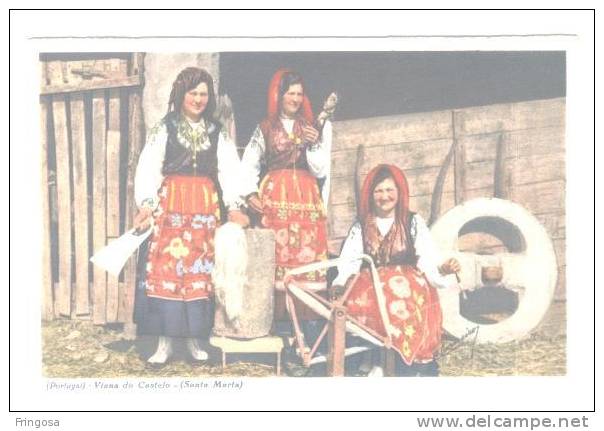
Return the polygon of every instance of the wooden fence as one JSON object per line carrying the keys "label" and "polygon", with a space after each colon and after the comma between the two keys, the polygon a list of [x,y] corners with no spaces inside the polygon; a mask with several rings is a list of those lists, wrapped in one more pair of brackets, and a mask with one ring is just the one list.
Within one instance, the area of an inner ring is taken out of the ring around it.
{"label": "wooden fence", "polygon": [[144,140],[141,100],[143,68],[142,54],[44,54],[40,55],[41,75],[40,107],[42,135],[42,190],[43,208],[49,209],[43,214],[44,236],[42,318],[48,320],[59,317],[92,319],[97,324],[132,321],[135,277],[134,259],[130,260],[120,277],[107,276],[107,272],[93,268],[89,261],[91,255],[106,244],[108,240],[118,237],[131,222],[135,208],[133,197],[134,168]]}

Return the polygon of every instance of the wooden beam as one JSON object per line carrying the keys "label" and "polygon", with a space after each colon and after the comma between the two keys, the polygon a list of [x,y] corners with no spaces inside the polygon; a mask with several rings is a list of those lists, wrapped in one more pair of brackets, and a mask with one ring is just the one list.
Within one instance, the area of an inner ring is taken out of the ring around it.
{"label": "wooden beam", "polygon": [[454,154],[454,172],[455,194],[455,204],[458,205],[466,200],[466,181],[465,150],[464,141],[457,139],[456,126],[456,118],[457,114],[453,110],[452,117],[452,128],[455,132],[453,136]]}
{"label": "wooden beam", "polygon": [[58,290],[55,298],[56,302],[55,310],[60,316],[71,316],[72,261],[72,237],[71,233],[72,221],[70,169],[70,159],[65,96],[53,96],[53,110],[57,172],[58,228],[59,256],[59,281]]}
{"label": "wooden beam", "polygon": [[[107,232],[106,209],[106,136],[106,108],[104,91],[98,90],[93,93],[92,108],[92,155],[93,163],[92,167],[93,173],[92,195],[93,215],[93,252],[98,251],[106,245]],[[107,272],[94,265],[93,270],[93,323],[98,324],[105,324],[107,320],[106,315],[107,293]]]}
{"label": "wooden beam", "polygon": [[86,144],[86,129],[83,94],[77,93],[72,95],[70,103],[73,177],[74,198],[73,202],[74,212],[75,256],[76,283],[75,292],[75,315],[81,315],[90,314],[89,293],[89,264],[88,201],[88,194]]}
{"label": "wooden beam", "polygon": [[41,86],[40,95],[58,94],[76,92],[89,91],[105,89],[114,89],[141,86],[140,76],[136,75],[126,77],[113,79],[103,79],[87,81],[71,84],[55,85]]}
{"label": "wooden beam", "polygon": [[[106,148],[107,154],[106,176],[107,186],[106,192],[107,198],[107,238],[111,239],[119,237],[120,233],[120,228],[119,224],[120,220],[120,146],[121,141],[120,120],[120,95],[119,90],[113,89],[110,90],[109,107],[109,116],[107,134],[107,144]],[[118,317],[119,291],[119,286],[118,277],[108,275],[107,294],[107,306],[106,310],[108,322],[116,322]]]}
{"label": "wooden beam", "polygon": [[[142,103],[140,90],[131,90],[128,97],[128,107],[129,111],[128,120],[128,172],[126,188],[126,217],[125,224],[127,229],[131,228],[136,209],[136,203],[134,199],[134,186],[135,168],[141,151],[143,146],[142,119]],[[133,257],[129,259],[126,265],[124,273],[124,290],[121,297],[120,306],[119,320],[126,323],[133,323],[133,318],[134,300],[136,285],[136,252]]]}
{"label": "wooden beam", "polygon": [[41,162],[41,169],[40,173],[41,183],[41,194],[42,230],[43,237],[42,240],[42,319],[48,321],[54,319],[53,286],[50,247],[50,235],[51,229],[50,218],[48,174],[48,99],[43,99],[40,104],[40,108]]}
{"label": "wooden beam", "polygon": [[332,310],[331,318],[328,325],[328,343],[329,351],[327,361],[327,365],[328,375],[337,377],[344,376],[345,372],[345,344],[346,332],[345,328],[346,320],[346,308],[342,305],[335,305]]}

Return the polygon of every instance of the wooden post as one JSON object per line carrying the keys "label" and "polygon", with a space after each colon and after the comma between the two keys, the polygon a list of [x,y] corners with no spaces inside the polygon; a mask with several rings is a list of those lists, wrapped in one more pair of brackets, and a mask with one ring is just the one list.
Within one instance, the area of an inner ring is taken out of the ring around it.
{"label": "wooden post", "polygon": [[512,181],[509,166],[507,159],[507,141],[504,134],[506,132],[499,132],[497,143],[494,176],[494,197],[504,199],[509,199]]}
{"label": "wooden post", "polygon": [[55,296],[56,302],[55,311],[60,315],[69,317],[71,313],[72,267],[72,242],[71,228],[72,224],[70,170],[70,160],[65,97],[64,95],[53,96],[53,111],[55,134],[57,174],[58,221],[59,261],[59,281],[57,295]]}
{"label": "wooden post", "polygon": [[51,264],[50,241],[50,229],[51,231],[50,219],[48,173],[48,98],[43,98],[40,103],[41,151],[41,170],[40,174],[41,180],[41,201],[42,223],[43,221],[42,232],[43,236],[42,241],[42,319],[48,321],[54,319],[53,286]]}
{"label": "wooden post", "polygon": [[327,364],[328,375],[333,376],[344,376],[345,370],[345,338],[346,334],[345,330],[346,316],[346,308],[342,305],[335,305],[332,311],[328,332],[328,342],[329,350]]}
{"label": "wooden post", "polygon": [[457,205],[465,201],[466,193],[466,178],[465,171],[466,173],[465,161],[466,157],[465,152],[465,147],[463,142],[457,138],[455,119],[455,111],[452,111],[452,126],[453,134],[454,156],[454,171],[455,193],[455,204]]}
{"label": "wooden post", "polygon": [[[106,245],[106,127],[105,94],[103,90],[98,90],[93,93],[92,108],[92,148],[93,170],[92,199],[93,211],[93,252],[98,251]],[[107,272],[93,265],[93,323],[98,324],[105,324],[107,320],[106,315],[107,291]]]}
{"label": "wooden post", "polygon": [[[106,190],[107,202],[107,236],[108,240],[119,237],[120,233],[120,189],[119,185],[120,181],[120,144],[121,140],[120,125],[120,92],[116,89],[110,90],[109,109],[109,115],[106,145],[107,156],[106,175],[107,186]],[[119,291],[119,278],[108,274],[107,293],[107,301],[106,314],[108,322],[116,322],[118,317]]]}
{"label": "wooden post", "polygon": [[77,93],[72,95],[70,103],[73,180],[74,197],[73,204],[74,211],[75,255],[76,284],[75,289],[75,315],[85,315],[90,313],[89,294],[89,246],[88,223],[88,195],[85,123],[84,102],[82,93]]}
{"label": "wooden post", "polygon": [[[131,90],[129,94],[129,100],[128,105],[129,109],[128,124],[129,135],[128,158],[128,172],[126,190],[125,226],[127,230],[131,227],[136,209],[136,203],[134,197],[134,182],[135,170],[137,163],[143,144],[142,121],[141,103],[140,90]],[[129,337],[135,335],[135,329],[133,326],[133,315],[134,301],[136,285],[136,252],[133,257],[129,259],[126,265],[124,273],[124,288],[119,309],[119,320],[126,324],[125,331],[125,335]]]}
{"label": "wooden post", "polygon": [[384,376],[391,377],[395,376],[395,370],[396,352],[392,349],[383,348],[382,351]]}

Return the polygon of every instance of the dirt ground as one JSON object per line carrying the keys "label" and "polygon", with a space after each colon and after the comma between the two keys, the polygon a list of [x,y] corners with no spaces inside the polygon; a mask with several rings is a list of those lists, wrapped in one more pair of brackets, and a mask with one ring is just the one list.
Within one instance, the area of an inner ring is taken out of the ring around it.
{"label": "dirt ground", "polygon": [[[144,338],[134,341],[125,339],[120,327],[96,326],[89,321],[56,320],[42,323],[43,362],[42,369],[44,377],[63,378],[161,377],[273,376],[275,372],[275,355],[251,355],[235,357],[223,370],[219,362],[220,355],[217,349],[210,350],[210,362],[206,365],[194,367],[186,362],[182,346],[177,346],[173,360],[161,370],[151,370],[146,367],[143,359],[151,354],[155,346],[153,339]],[[526,339],[510,343],[473,345],[470,340],[461,342],[445,337],[439,360],[441,376],[487,376],[534,375],[557,376],[566,374],[566,323],[565,302],[552,304],[541,325]],[[298,376],[321,375],[285,359],[283,376]],[[364,375],[358,372],[353,375]]]}

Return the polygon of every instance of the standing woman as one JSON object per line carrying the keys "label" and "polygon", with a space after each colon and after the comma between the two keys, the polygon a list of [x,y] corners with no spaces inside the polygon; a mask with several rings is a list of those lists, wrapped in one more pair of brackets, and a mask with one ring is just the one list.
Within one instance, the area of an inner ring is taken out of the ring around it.
{"label": "standing woman", "polygon": [[[276,281],[275,320],[283,320],[286,316],[283,280],[285,272],[289,269],[327,258],[326,214],[317,179],[325,178],[329,171],[331,139],[332,131],[330,122],[326,121],[322,127],[315,124],[310,103],[305,93],[304,83],[298,73],[285,69],[279,69],[269,84],[267,117],[257,126],[241,160],[247,177],[242,191],[249,208],[261,215],[261,224],[276,233]],[[326,286],[325,271],[317,271],[295,277],[299,285],[315,290],[323,290]],[[300,308],[301,318],[309,318],[308,314]]]}
{"label": "standing woman", "polygon": [[140,231],[154,225],[141,280],[145,295],[138,295],[135,316],[139,334],[159,336],[157,350],[147,361],[152,367],[164,366],[172,354],[173,337],[184,337],[193,363],[208,359],[208,355],[200,346],[199,341],[207,339],[213,323],[213,286],[211,276],[214,260],[214,234],[226,209],[229,220],[245,225],[247,217],[239,211],[240,200],[235,180],[240,163],[235,146],[227,137],[220,124],[211,118],[216,105],[212,78],[204,69],[189,67],[180,72],[172,86],[167,114],[148,134],[146,144],[140,156],[135,177],[135,198],[139,211],[134,220],[135,227]]}
{"label": "standing woman", "polygon": [[[460,264],[453,258],[443,261],[423,218],[409,209],[409,190],[406,177],[400,169],[392,165],[378,165],[367,175],[361,191],[358,221],[351,228],[342,248],[341,257],[354,257],[363,253],[371,256],[377,268],[385,301],[385,313],[389,322],[385,329],[369,269],[361,267],[360,260],[338,266],[338,275],[331,288],[337,297],[343,292],[343,286],[352,281],[351,276],[360,272],[345,301],[348,313],[358,318],[360,322],[381,334],[391,334],[392,347],[396,353],[396,374],[400,376],[437,376],[439,370],[434,356],[440,346],[442,331],[442,316],[436,287],[445,288],[455,284],[455,279],[446,276],[460,271]],[[370,375],[378,376],[384,373],[377,363]]]}

